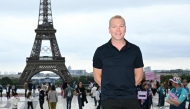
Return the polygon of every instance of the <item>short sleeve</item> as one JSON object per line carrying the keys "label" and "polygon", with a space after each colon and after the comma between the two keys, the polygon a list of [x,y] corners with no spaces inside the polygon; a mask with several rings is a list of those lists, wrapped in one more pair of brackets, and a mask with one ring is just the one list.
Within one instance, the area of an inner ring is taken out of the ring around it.
{"label": "short sleeve", "polygon": [[141,51],[139,47],[138,47],[137,51],[136,54],[137,52],[136,56],[135,65],[134,64],[135,68],[139,68],[144,67],[144,65]]}
{"label": "short sleeve", "polygon": [[102,61],[100,57],[100,53],[99,48],[97,48],[94,54],[93,61],[93,67],[95,68],[102,69]]}
{"label": "short sleeve", "polygon": [[178,100],[181,104],[187,97],[187,91],[184,89],[183,89],[179,98]]}

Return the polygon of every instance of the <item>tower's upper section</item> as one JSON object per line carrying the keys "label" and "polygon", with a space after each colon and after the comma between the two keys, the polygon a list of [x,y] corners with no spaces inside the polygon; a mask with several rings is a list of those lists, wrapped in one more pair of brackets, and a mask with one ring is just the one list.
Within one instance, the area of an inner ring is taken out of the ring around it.
{"label": "tower's upper section", "polygon": [[53,26],[52,9],[51,11],[51,0],[40,0],[39,12],[38,25],[37,30],[36,28],[37,32],[39,30],[52,30],[56,31]]}

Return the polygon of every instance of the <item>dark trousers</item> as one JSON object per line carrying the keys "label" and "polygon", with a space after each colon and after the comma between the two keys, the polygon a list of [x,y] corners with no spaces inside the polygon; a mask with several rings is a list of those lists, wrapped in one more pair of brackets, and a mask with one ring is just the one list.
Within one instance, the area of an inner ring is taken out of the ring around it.
{"label": "dark trousers", "polygon": [[139,104],[138,99],[134,98],[131,98],[127,99],[111,99],[103,100],[102,103],[102,109],[140,109],[140,105]]}
{"label": "dark trousers", "polygon": [[43,109],[44,100],[40,101],[42,100],[39,101],[40,105],[40,108]]}
{"label": "dark trousers", "polygon": [[2,91],[0,91],[0,97],[2,97]]}
{"label": "dark trousers", "polygon": [[7,92],[7,99],[10,99],[10,92]]}
{"label": "dark trousers", "polygon": [[67,99],[67,109],[71,109],[71,106],[72,98],[67,97],[66,101]]}
{"label": "dark trousers", "polygon": [[95,107],[97,105],[97,101],[95,95],[94,97]]}
{"label": "dark trousers", "polygon": [[81,99],[79,94],[78,99],[79,109],[82,109],[82,97]]}
{"label": "dark trousers", "polygon": [[97,109],[100,109],[101,105],[101,100],[98,100],[98,104]]}
{"label": "dark trousers", "polygon": [[31,107],[31,109],[33,109],[33,103],[32,102],[28,102],[28,109],[29,109],[30,105]]}
{"label": "dark trousers", "polygon": [[27,89],[25,89],[25,98],[27,95]]}

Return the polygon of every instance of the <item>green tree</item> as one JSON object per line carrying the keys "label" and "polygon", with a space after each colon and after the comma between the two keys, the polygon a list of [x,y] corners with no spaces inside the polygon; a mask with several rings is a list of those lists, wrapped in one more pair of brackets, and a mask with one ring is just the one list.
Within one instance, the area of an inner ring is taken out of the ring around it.
{"label": "green tree", "polygon": [[168,80],[173,78],[173,75],[161,75],[161,83],[165,82],[166,81],[170,81]]}
{"label": "green tree", "polygon": [[4,85],[10,84],[11,86],[13,83],[13,81],[8,77],[3,77],[1,80],[1,84]]}

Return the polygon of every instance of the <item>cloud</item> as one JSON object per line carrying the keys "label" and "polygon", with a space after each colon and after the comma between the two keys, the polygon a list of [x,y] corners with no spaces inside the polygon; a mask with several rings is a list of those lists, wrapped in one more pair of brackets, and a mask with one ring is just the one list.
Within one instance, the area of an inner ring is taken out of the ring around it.
{"label": "cloud", "polygon": [[[177,1],[172,2],[162,1],[154,3],[150,1],[142,2],[137,3],[133,1],[122,1],[117,3],[113,0],[109,2],[105,1],[100,2],[96,1],[91,3],[87,1],[83,0],[79,2],[71,3],[71,1],[65,1],[65,4],[58,0],[52,1],[54,26],[57,31],[56,36],[61,53],[63,57],[66,57],[66,64],[67,66],[71,65],[73,69],[85,69],[90,73],[92,70],[92,57],[97,47],[107,42],[110,38],[108,31],[108,21],[113,15],[120,14],[126,19],[127,25],[127,32],[125,38],[129,41],[139,46],[141,49],[143,56],[145,65],[149,65],[156,69],[184,68],[189,68],[190,61],[185,61],[190,59],[190,51],[188,50],[190,46],[189,33],[190,35],[190,13],[190,3],[186,1],[181,2]],[[1,39],[0,48],[1,52],[0,57],[0,71],[10,71],[14,70],[18,72],[23,70],[26,64],[25,62],[26,57],[29,57],[34,42],[35,34],[34,29],[37,29],[38,9],[39,3],[28,1],[30,2],[23,1],[23,4],[18,4],[19,8],[14,10],[15,5],[7,11],[4,5],[8,2],[3,1],[3,7],[0,7],[5,11],[3,15],[0,15],[0,31],[1,29],[0,38]],[[24,10],[24,2],[26,3],[25,5],[29,7]],[[31,11],[27,9],[31,7]]]}

